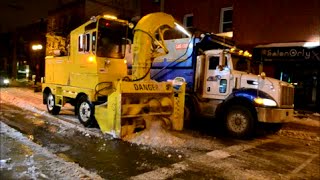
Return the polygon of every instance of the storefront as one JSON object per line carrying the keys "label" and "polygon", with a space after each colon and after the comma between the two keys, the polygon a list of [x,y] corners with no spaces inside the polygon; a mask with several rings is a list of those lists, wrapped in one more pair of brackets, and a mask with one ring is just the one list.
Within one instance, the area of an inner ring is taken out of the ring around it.
{"label": "storefront", "polygon": [[295,86],[295,108],[298,109],[316,111],[320,112],[320,47],[318,43],[317,46],[306,46],[306,43],[303,42],[299,43],[277,43],[265,45],[260,45],[254,48],[253,53],[253,60],[261,62],[263,71],[267,74],[267,76],[291,83]]}

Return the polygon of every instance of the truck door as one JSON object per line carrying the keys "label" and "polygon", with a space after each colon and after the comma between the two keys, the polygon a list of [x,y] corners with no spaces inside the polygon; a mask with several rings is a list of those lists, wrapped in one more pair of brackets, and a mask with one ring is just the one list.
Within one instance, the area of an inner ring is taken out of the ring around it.
{"label": "truck door", "polygon": [[206,94],[213,98],[219,99],[223,99],[229,94],[230,90],[230,70],[227,65],[226,56],[222,52],[221,55],[217,54],[211,55],[207,55],[206,60],[206,64],[205,75],[206,73],[205,80],[205,86],[204,90]]}

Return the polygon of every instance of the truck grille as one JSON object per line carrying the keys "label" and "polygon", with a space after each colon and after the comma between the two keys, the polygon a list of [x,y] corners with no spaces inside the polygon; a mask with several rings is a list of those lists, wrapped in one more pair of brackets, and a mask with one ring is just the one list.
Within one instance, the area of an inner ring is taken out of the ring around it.
{"label": "truck grille", "polygon": [[294,103],[294,88],[292,87],[285,86],[281,86],[281,97],[280,106],[287,107],[292,107]]}

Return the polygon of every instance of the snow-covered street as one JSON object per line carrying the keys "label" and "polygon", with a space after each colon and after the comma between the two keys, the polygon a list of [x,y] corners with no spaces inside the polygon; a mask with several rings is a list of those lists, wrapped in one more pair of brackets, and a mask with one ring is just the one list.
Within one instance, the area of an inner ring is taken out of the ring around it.
{"label": "snow-covered street", "polygon": [[72,105],[64,107],[59,116],[53,116],[47,113],[46,106],[42,104],[42,92],[34,92],[32,88],[18,87],[1,88],[1,154],[0,163],[1,178],[21,179],[103,179],[116,178],[125,179],[129,178],[134,179],[168,179],[172,178],[191,179],[197,179],[201,177],[205,179],[219,178],[228,179],[238,178],[243,179],[279,179],[302,178],[311,179],[320,177],[319,167],[320,117],[318,113],[297,113],[293,123],[287,124],[276,134],[245,141],[226,138],[195,131],[172,132],[158,131],[146,131],[128,142],[113,139],[109,136],[102,134],[98,128],[84,128],[78,121],[74,114]]}

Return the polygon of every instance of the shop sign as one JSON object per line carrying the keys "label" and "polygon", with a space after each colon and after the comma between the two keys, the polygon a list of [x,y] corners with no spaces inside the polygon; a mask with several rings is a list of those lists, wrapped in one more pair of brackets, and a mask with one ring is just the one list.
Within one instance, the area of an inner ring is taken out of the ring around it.
{"label": "shop sign", "polygon": [[[320,61],[320,47],[310,49],[302,47],[280,47],[278,48],[258,48],[255,50],[258,50],[256,55],[258,55],[259,54],[265,59],[277,59],[277,60],[281,59],[285,60],[286,59],[292,59],[309,60],[313,60]],[[259,53],[259,49],[260,49],[261,54]]]}

